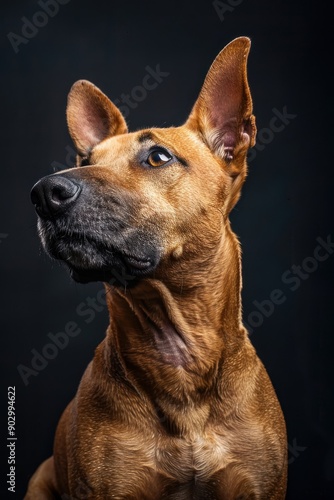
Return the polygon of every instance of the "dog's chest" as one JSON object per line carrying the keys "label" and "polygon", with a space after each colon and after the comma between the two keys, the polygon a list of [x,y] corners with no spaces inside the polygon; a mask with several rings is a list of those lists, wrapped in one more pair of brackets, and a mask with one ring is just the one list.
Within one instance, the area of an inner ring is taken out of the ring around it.
{"label": "dog's chest", "polygon": [[156,469],[171,478],[181,482],[187,482],[193,480],[205,481],[217,471],[225,467],[231,461],[231,457],[227,443],[213,431],[200,434],[188,438],[184,437],[178,437],[168,438],[162,437],[158,439],[155,452]]}

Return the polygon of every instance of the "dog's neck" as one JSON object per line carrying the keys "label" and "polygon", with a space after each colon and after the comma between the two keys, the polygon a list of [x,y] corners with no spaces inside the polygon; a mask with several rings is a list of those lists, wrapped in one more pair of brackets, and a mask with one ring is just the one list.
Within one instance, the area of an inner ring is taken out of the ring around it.
{"label": "dog's neck", "polygon": [[159,391],[159,381],[170,378],[170,392],[174,397],[182,399],[195,397],[196,393],[206,390],[214,381],[224,359],[239,348],[245,340],[246,334],[241,322],[240,284],[240,256],[238,241],[229,229],[220,240],[209,259],[205,251],[205,265],[200,256],[197,261],[192,259],[191,269],[187,262],[187,277],[178,270],[178,276],[169,280],[151,279],[144,280],[135,287],[126,291],[114,290],[107,294],[111,322],[108,330],[107,345],[110,352],[116,350],[128,378],[132,378],[150,390]]}

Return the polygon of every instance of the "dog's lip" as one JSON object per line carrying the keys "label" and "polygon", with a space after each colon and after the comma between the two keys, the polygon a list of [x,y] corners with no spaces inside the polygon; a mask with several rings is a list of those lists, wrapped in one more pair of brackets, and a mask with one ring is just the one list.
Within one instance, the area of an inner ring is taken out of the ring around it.
{"label": "dog's lip", "polygon": [[[49,229],[46,241],[48,254],[55,259],[63,261],[67,266],[73,279],[80,283],[86,283],[94,281],[99,281],[108,282],[115,279],[123,280],[125,275],[133,284],[136,279],[144,278],[156,267],[159,261],[159,256],[158,252],[148,256],[145,252],[136,249],[136,245],[133,245],[133,251],[128,251],[131,249],[117,247],[108,242],[99,239],[90,234],[85,233],[84,242],[81,233],[77,233],[74,229],[70,235],[67,231],[54,229],[53,233]],[[78,250],[74,245],[76,242],[83,243],[83,248],[79,248],[80,251],[78,256]],[[85,259],[81,260],[80,252],[86,255]],[[83,249],[87,245],[91,245],[91,248]]]}
{"label": "dog's lip", "polygon": [[135,283],[137,279],[145,277],[148,272],[154,267],[154,263],[151,259],[139,258],[132,255],[116,252],[112,254],[118,256],[118,262],[116,262],[95,267],[86,266],[82,267],[68,259],[64,260],[70,272],[71,277],[78,283],[86,283],[94,281],[111,282],[118,282],[122,285]]}
{"label": "dog's lip", "polygon": [[132,255],[125,253],[122,254],[124,260],[132,267],[133,267],[139,270],[145,270],[151,267],[152,263],[151,259],[147,258],[143,258]]}
{"label": "dog's lip", "polygon": [[[144,271],[152,266],[154,263],[151,258],[147,257],[140,257],[131,253],[131,254],[123,250],[117,249],[116,247],[112,247],[109,243],[106,243],[95,238],[89,235],[85,234],[85,239],[92,244],[98,248],[103,248],[106,253],[113,255],[117,255],[128,264],[136,269]],[[67,233],[58,235],[58,239],[65,239],[69,237]],[[72,240],[74,238],[73,232],[70,236]]]}

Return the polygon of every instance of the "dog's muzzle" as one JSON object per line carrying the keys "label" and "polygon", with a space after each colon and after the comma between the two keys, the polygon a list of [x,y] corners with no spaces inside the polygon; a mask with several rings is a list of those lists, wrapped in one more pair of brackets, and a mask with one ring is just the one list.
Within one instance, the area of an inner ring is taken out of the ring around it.
{"label": "dog's muzzle", "polygon": [[73,278],[78,282],[107,281],[124,287],[123,278],[125,275],[130,285],[134,285],[137,280],[151,274],[159,263],[161,256],[161,245],[152,221],[138,221],[137,215],[140,210],[140,198],[115,182],[106,183],[89,175],[89,170],[75,170],[61,174],[52,174],[41,179],[32,187],[31,198],[39,217],[38,229],[45,250],[53,258],[61,260],[67,265]]}

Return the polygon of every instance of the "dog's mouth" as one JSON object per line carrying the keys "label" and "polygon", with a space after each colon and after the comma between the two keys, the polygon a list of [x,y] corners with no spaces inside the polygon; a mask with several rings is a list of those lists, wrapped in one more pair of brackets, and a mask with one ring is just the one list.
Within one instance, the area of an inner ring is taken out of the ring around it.
{"label": "dog's mouth", "polygon": [[125,288],[133,285],[141,278],[142,278],[155,268],[154,262],[150,259],[140,259],[136,257],[114,252],[113,264],[105,265],[100,267],[84,268],[74,265],[69,261],[64,261],[69,269],[71,277],[78,283],[86,283],[96,281],[108,282],[111,285],[125,287]]}
{"label": "dog's mouth", "polygon": [[112,285],[126,288],[134,285],[140,279],[152,274],[160,260],[160,251],[158,245],[148,238],[135,232],[126,238],[115,237],[114,241],[104,240],[88,232],[68,231],[58,231],[55,226],[40,224],[39,230],[44,249],[52,258],[63,261],[69,269],[71,277],[77,282],[84,283],[95,281],[107,282]]}

